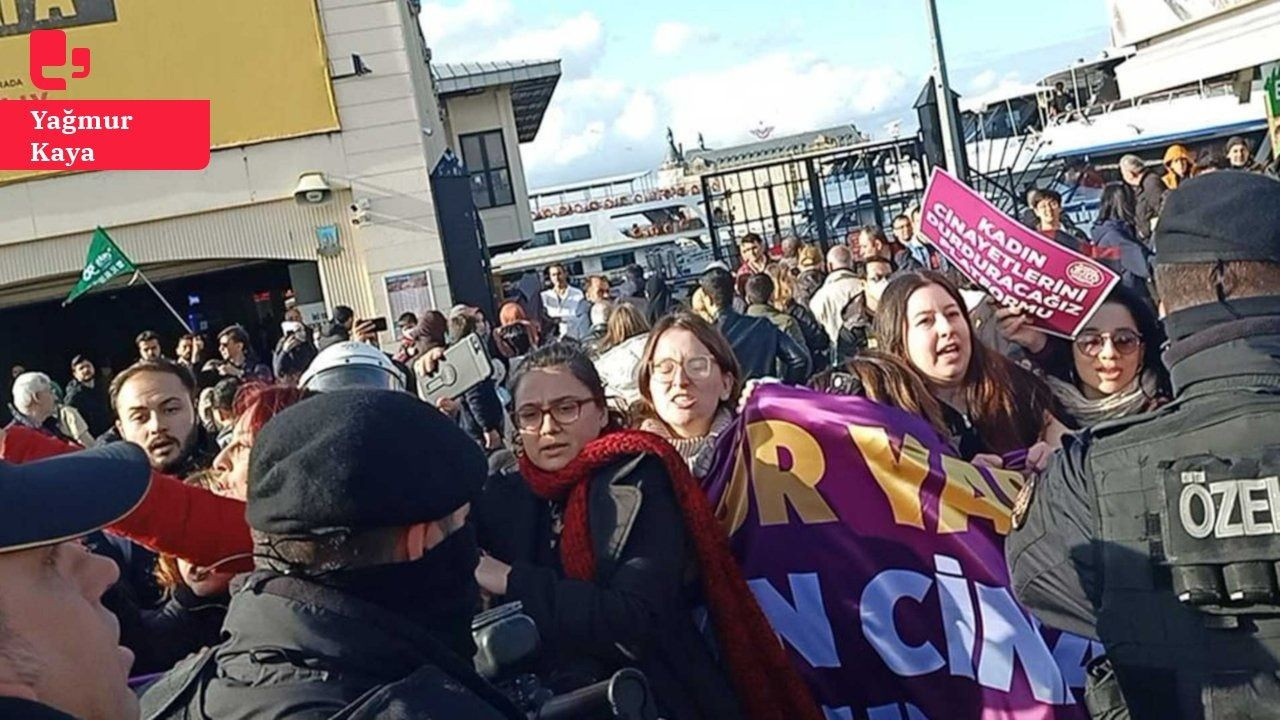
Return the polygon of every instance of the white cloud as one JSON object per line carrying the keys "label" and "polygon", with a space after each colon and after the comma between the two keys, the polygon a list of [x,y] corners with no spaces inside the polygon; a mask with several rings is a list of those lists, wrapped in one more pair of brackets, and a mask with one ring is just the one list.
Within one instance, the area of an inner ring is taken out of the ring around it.
{"label": "white cloud", "polygon": [[654,52],[659,55],[674,55],[682,49],[694,38],[695,33],[693,28],[686,23],[675,21],[667,21],[659,24],[655,29],[652,41],[652,47]]}
{"label": "white cloud", "polygon": [[586,77],[604,51],[604,38],[603,25],[592,12],[584,12],[548,26],[519,31],[492,44],[488,50],[470,59],[562,59],[562,72],[567,77]]}
{"label": "white cloud", "polygon": [[706,29],[700,29],[678,21],[665,21],[656,26],[651,43],[652,51],[658,56],[671,56],[676,55],[692,46],[714,42],[721,37],[716,33]]}
{"label": "white cloud", "polygon": [[[557,89],[534,142],[522,146],[521,150],[527,174],[534,174],[535,167],[545,172],[554,172],[579,163],[600,149],[610,137],[609,128],[621,117],[628,100],[626,87],[619,81],[595,78],[563,81]],[[545,183],[538,182],[535,175],[534,186]]]}
{"label": "white cloud", "polygon": [[588,11],[569,17],[540,22],[527,22],[515,15],[508,0],[467,0],[461,4],[425,6],[421,18],[424,34],[437,62],[456,62],[498,60],[534,60],[557,59],[562,61],[562,74],[567,79],[588,77],[603,55],[605,47],[604,25],[596,15]]}
{"label": "white cloud", "polygon": [[632,94],[613,125],[613,129],[625,137],[634,140],[641,140],[651,135],[656,128],[658,108],[654,97],[648,91],[637,91]]}
{"label": "white cloud", "polygon": [[670,109],[670,123],[682,137],[692,138],[701,131],[710,144],[745,142],[747,131],[761,123],[775,128],[774,135],[803,132],[828,126],[858,121],[860,117],[882,111],[887,102],[904,88],[906,79],[898,70],[886,66],[863,68],[835,64],[808,54],[775,52],[723,70],[693,73],[668,81],[661,90]]}
{"label": "white cloud", "polygon": [[995,84],[998,75],[994,69],[987,69],[980,73],[972,79],[969,85],[971,91],[978,92],[985,90],[991,87]]}
{"label": "white cloud", "polygon": [[802,132],[853,122],[866,132],[880,127],[883,112],[906,103],[907,79],[895,69],[884,66],[862,68],[831,63],[807,54],[778,52],[719,70],[691,72],[653,87],[630,86],[611,80],[588,78],[561,83],[535,142],[521,147],[532,188],[617,173],[632,169],[652,169],[661,161],[665,148],[665,128],[670,125],[687,147],[692,147],[700,131],[709,145],[721,147],[754,141],[749,131],[761,124],[775,127],[774,136]]}
{"label": "white cloud", "polygon": [[[719,38],[713,31],[677,21],[658,22],[650,41],[654,55],[668,57],[709,58],[701,49],[714,41],[744,62],[715,69],[677,70],[674,76],[657,73],[638,74],[626,82],[615,76],[601,77],[597,72],[610,35],[600,16],[590,10],[559,18],[516,7],[513,0],[437,0],[424,5],[421,25],[438,62],[559,58],[562,62],[562,76],[535,141],[521,148],[531,187],[657,167],[665,152],[665,128],[671,126],[686,146],[692,146],[700,131],[710,146],[723,146],[753,141],[749,131],[761,124],[774,127],[775,136],[853,122],[865,131],[883,124],[890,106],[909,104],[907,79],[889,64],[862,67],[832,62],[805,51],[780,49],[760,56],[759,47],[801,47],[777,39],[796,29],[784,21],[769,29],[772,40],[746,43],[744,38]],[[679,61],[680,68],[699,65]]]}
{"label": "white cloud", "polygon": [[513,18],[513,9],[510,0],[464,0],[461,4],[447,5],[437,2],[431,2],[423,5],[420,18],[424,34],[431,44],[477,31],[489,31],[509,23]]}

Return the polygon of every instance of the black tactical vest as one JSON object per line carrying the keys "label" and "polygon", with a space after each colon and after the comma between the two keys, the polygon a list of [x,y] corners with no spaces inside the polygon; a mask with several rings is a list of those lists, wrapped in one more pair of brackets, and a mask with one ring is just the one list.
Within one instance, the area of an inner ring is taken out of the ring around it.
{"label": "black tactical vest", "polygon": [[1140,709],[1180,706],[1179,718],[1280,718],[1280,594],[1276,582],[1280,564],[1280,388],[1230,388],[1217,380],[1215,390],[1189,395],[1151,415],[1095,427],[1086,470],[1095,480],[1098,538],[1091,560],[1099,575],[1098,632],[1123,684],[1135,718],[1173,715]]}

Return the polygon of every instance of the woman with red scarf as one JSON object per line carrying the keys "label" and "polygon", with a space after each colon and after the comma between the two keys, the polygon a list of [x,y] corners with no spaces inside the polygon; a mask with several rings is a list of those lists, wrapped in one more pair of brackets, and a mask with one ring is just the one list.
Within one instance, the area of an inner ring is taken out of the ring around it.
{"label": "woman with red scarf", "polygon": [[[604,389],[590,359],[575,344],[555,343],[528,354],[513,379],[514,417],[522,450],[519,475],[494,476],[474,509],[482,546],[494,555],[483,557],[475,575],[487,593],[520,602],[541,630],[552,665],[550,677],[560,690],[601,679],[622,667],[638,667],[650,680],[664,717],[674,720],[753,720],[814,719],[822,717],[748,588],[730,552],[726,535],[684,460],[666,441],[649,433],[626,430],[608,413]],[[715,641],[699,631],[695,616],[706,606]]]}

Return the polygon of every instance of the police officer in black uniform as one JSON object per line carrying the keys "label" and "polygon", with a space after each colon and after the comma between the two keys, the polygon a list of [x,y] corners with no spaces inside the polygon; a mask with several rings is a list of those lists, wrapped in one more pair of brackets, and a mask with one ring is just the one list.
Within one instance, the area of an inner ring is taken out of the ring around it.
{"label": "police officer in black uniform", "polygon": [[249,717],[292,718],[475,718],[479,720],[524,720],[524,714],[474,672],[470,624],[481,603],[474,572],[480,558],[474,529],[466,520],[469,504],[487,473],[485,456],[449,418],[409,394],[390,390],[358,389],[329,391],[301,401],[270,420],[258,434],[252,450],[246,516],[254,538],[255,572],[237,577],[223,629],[224,643],[186,659],[146,692],[141,702],[144,719]]}
{"label": "police officer in black uniform", "polygon": [[1017,596],[1046,624],[1103,641],[1107,657],[1090,665],[1089,709],[1098,718],[1280,718],[1280,593],[1276,590],[1280,556],[1280,250],[1280,182],[1255,174],[1222,170],[1193,179],[1169,195],[1155,233],[1155,275],[1170,343],[1164,357],[1172,377],[1176,400],[1153,413],[1100,425],[1067,439],[1047,470],[1024,491],[1025,514],[1018,514],[1006,550]]}

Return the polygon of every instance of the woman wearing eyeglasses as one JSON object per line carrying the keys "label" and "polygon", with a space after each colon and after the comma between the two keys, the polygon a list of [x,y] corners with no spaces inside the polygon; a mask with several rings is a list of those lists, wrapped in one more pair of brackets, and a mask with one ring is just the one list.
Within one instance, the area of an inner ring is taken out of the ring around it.
{"label": "woman wearing eyeglasses", "polygon": [[1168,375],[1159,357],[1164,335],[1149,307],[1129,290],[1117,286],[1073,341],[1051,338],[1031,326],[1024,316],[1008,311],[1002,313],[1001,330],[1006,336],[1032,352],[1033,359],[1043,371],[1054,394],[1065,408],[1076,427],[1080,428],[1152,410],[1167,401],[1170,395]]}
{"label": "woman wearing eyeglasses", "polygon": [[732,423],[742,386],[740,368],[728,342],[716,328],[701,317],[690,313],[676,313],[661,319],[651,331],[639,367],[637,382],[643,401],[636,409],[640,429],[659,435],[672,444],[699,478],[709,469],[717,438]]}
{"label": "woman wearing eyeglasses", "polygon": [[[730,553],[726,537],[698,483],[670,444],[649,433],[623,429],[606,404],[605,390],[591,361],[576,344],[553,343],[528,355],[513,377],[514,413],[520,448],[519,475],[493,476],[472,510],[483,548],[492,555],[482,557],[475,576],[486,593],[521,603],[541,632],[549,665],[539,669],[555,690],[565,690],[600,680],[623,667],[637,667],[648,677],[663,716],[675,720],[821,718],[754,599]],[[716,649],[697,627],[695,610],[706,605],[714,629]]]}

